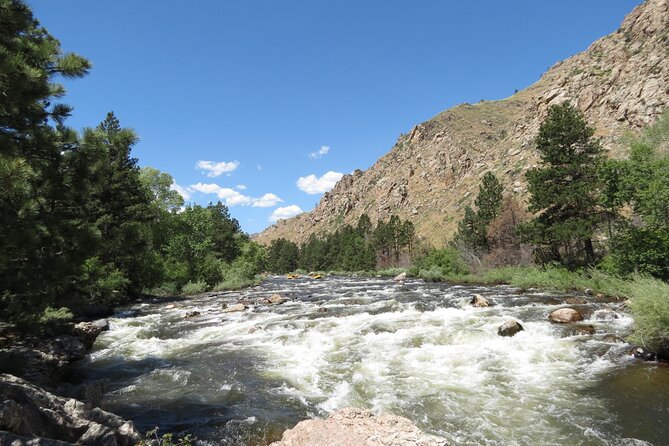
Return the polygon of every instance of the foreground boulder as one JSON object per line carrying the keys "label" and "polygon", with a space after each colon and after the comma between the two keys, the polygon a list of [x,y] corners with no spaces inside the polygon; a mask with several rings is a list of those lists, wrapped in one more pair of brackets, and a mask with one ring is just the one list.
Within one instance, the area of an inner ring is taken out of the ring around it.
{"label": "foreground boulder", "polygon": [[563,308],[554,311],[549,314],[548,318],[551,322],[556,323],[571,323],[581,321],[583,320],[583,315],[576,310],[572,308]]}
{"label": "foreground boulder", "polygon": [[91,348],[98,336],[104,331],[109,330],[109,325],[106,319],[102,319],[94,322],[81,322],[75,325],[72,332],[78,337],[79,337],[86,347],[87,348]]}
{"label": "foreground boulder", "polygon": [[509,320],[500,326],[497,331],[497,335],[504,337],[511,337],[519,332],[524,330],[523,326],[519,322],[515,320]]}
{"label": "foreground boulder", "polygon": [[408,419],[393,415],[375,415],[370,411],[352,408],[345,408],[333,414],[328,419],[318,419],[302,421],[293,428],[284,432],[282,440],[274,443],[270,446],[406,446],[449,446],[448,442],[441,438],[423,433]]}
{"label": "foreground boulder", "polygon": [[80,401],[57,396],[24,380],[8,374],[0,374],[0,444],[16,445],[27,444],[61,444],[57,441],[84,445],[123,446],[134,444],[141,438],[132,423],[98,408],[91,408]]}

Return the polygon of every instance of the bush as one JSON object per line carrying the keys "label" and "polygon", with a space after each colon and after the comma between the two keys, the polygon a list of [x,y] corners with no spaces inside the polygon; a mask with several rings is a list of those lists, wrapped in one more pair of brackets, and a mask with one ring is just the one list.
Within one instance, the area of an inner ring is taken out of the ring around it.
{"label": "bush", "polygon": [[49,325],[56,324],[60,324],[68,322],[72,320],[73,316],[72,312],[68,308],[64,307],[59,308],[55,308],[48,306],[50,307],[45,308],[39,318],[40,323]]}
{"label": "bush", "polygon": [[262,282],[263,276],[258,275],[251,279],[234,278],[226,280],[215,285],[213,289],[215,291],[226,291],[237,290],[257,285]]}
{"label": "bush", "polygon": [[109,305],[117,304],[126,299],[126,293],[127,289],[130,284],[130,280],[119,270],[114,267],[113,264],[102,264],[98,257],[92,257],[85,261],[83,268],[83,273],[81,279],[81,291],[89,296],[91,302]]}
{"label": "bush", "polygon": [[179,294],[179,288],[176,282],[166,282],[145,292],[146,294],[154,296],[173,296]]}
{"label": "bush", "polygon": [[432,249],[427,254],[422,257],[418,258],[415,262],[411,272],[417,275],[420,270],[427,270],[435,273],[437,267],[443,276],[447,276],[460,275],[468,273],[468,268],[456,250],[452,248],[445,248],[443,249]]}
{"label": "bush", "polygon": [[639,344],[655,351],[669,348],[669,285],[659,280],[645,277],[637,277],[631,282],[629,287],[631,298],[628,303],[634,318],[634,332],[631,338]]}
{"label": "bush", "polygon": [[188,295],[192,295],[202,293],[208,290],[208,286],[204,281],[199,281],[197,282],[189,282],[183,286],[182,290],[182,294]]}

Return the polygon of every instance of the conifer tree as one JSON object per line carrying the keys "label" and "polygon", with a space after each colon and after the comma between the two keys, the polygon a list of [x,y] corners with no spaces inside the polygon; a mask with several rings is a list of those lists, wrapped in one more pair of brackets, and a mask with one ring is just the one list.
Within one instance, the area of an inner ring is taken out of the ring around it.
{"label": "conifer tree", "polygon": [[543,262],[557,261],[571,268],[593,264],[596,260],[593,242],[593,235],[602,218],[599,207],[599,183],[597,172],[603,158],[601,143],[593,138],[594,130],[588,126],[582,113],[568,102],[550,108],[547,117],[540,127],[537,144],[541,162],[540,166],[527,172],[528,190],[531,194],[529,210],[538,215],[522,228],[527,240],[538,245],[539,260]]}

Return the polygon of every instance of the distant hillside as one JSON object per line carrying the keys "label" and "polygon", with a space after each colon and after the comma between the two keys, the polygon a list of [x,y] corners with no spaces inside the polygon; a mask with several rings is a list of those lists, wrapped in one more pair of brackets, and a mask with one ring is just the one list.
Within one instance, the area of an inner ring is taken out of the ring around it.
{"label": "distant hillside", "polygon": [[506,191],[525,198],[524,173],[538,162],[533,141],[549,106],[569,99],[582,110],[613,156],[620,156],[619,138],[626,132],[639,129],[655,120],[669,103],[669,8],[667,0],[648,0],[628,14],[618,31],[596,41],[585,51],[553,66],[533,85],[507,99],[460,105],[445,111],[400,136],[391,150],[366,171],[356,170],[353,174],[344,176],[331,191],[325,194],[315,209],[288,220],[281,220],[258,235],[257,240],[265,244],[280,236],[300,243],[314,233],[321,234],[332,231],[342,224],[353,223],[365,212],[375,222],[393,214],[414,221],[418,235],[434,245],[443,245],[453,233],[465,206],[472,203],[477,193],[480,177],[489,169],[505,182]]}

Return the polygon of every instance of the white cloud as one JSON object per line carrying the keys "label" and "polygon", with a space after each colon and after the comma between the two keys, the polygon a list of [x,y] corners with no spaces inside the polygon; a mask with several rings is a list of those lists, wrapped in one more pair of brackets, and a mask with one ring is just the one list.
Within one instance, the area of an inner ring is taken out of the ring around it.
{"label": "white cloud", "polygon": [[254,207],[270,207],[274,206],[280,202],[284,201],[276,195],[272,193],[265,193],[262,197],[258,198],[254,198],[252,205]]}
{"label": "white cloud", "polygon": [[193,192],[191,188],[187,187],[180,186],[180,185],[176,183],[172,183],[170,187],[170,189],[175,191],[180,194],[185,201],[189,200],[191,198],[192,192]]}
{"label": "white cloud", "polygon": [[321,148],[316,152],[309,153],[308,156],[313,159],[321,158],[321,157],[325,155],[329,152],[330,148],[329,146],[321,146]]}
{"label": "white cloud", "polygon": [[245,190],[248,188],[245,185],[241,184],[240,184],[236,186],[236,189],[241,190]]}
{"label": "white cloud", "polygon": [[206,194],[214,194],[228,206],[235,206],[237,205],[259,207],[269,207],[274,206],[283,200],[275,194],[269,193],[264,194],[262,197],[256,198],[244,195],[233,189],[229,188],[225,188],[213,183],[198,183],[190,186],[190,189],[196,191]]}
{"label": "white cloud", "polygon": [[323,193],[332,189],[338,180],[339,181],[343,176],[343,174],[336,172],[330,171],[319,178],[312,174],[305,177],[301,177],[297,180],[296,184],[299,189],[309,194],[316,194]]}
{"label": "white cloud", "polygon": [[290,218],[299,214],[303,212],[299,206],[295,205],[289,205],[291,206],[280,207],[273,211],[269,218],[270,221],[274,223],[281,219],[285,219]]}
{"label": "white cloud", "polygon": [[218,177],[224,173],[228,173],[236,170],[239,166],[239,161],[221,162],[207,161],[201,160],[196,163],[196,168],[208,172],[207,175],[209,177]]}

